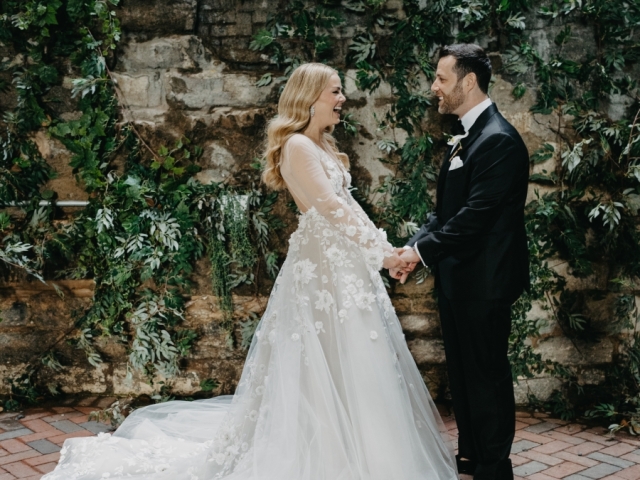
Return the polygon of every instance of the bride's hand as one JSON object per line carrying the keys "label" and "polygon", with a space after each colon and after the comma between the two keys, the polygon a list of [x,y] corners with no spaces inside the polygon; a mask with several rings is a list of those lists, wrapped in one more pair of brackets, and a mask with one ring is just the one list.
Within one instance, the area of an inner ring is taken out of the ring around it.
{"label": "bride's hand", "polygon": [[383,264],[383,268],[391,270],[392,269],[404,270],[407,266],[407,263],[401,259],[397,252],[394,252],[394,254],[390,256],[384,258]]}

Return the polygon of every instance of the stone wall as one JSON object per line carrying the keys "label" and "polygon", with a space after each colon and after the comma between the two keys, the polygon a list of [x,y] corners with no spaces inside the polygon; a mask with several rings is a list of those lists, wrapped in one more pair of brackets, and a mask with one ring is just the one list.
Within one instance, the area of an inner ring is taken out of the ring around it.
{"label": "stone wall", "polygon": [[[274,115],[280,82],[259,88],[254,85],[269,66],[267,57],[249,49],[250,38],[279,6],[277,1],[257,0],[124,0],[119,13],[125,34],[112,69],[127,106],[124,113],[137,124],[153,144],[184,135],[205,148],[198,179],[203,182],[234,180],[260,153],[267,119]],[[56,282],[58,289],[35,282],[13,280],[0,286],[0,379],[13,375],[72,328],[74,319],[91,300],[92,282],[64,280]],[[194,349],[182,366],[182,375],[173,380],[174,393],[188,395],[198,391],[200,379],[215,378],[222,384],[216,393],[233,392],[245,357],[244,350],[227,348],[219,312],[208,281],[208,264],[198,264],[194,278],[196,285],[188,305],[186,323],[201,335]],[[420,284],[395,285],[392,297],[410,348],[434,396],[446,397],[445,361],[436,306],[431,293],[432,279]],[[358,183],[374,187],[391,171],[379,160],[378,140],[392,136],[402,143],[403,132],[379,132],[374,115],[381,118],[394,101],[390,87],[384,84],[373,94],[360,93],[355,86],[355,71],[347,70],[345,77],[346,109],[361,123],[359,136],[354,140],[338,134],[341,148],[349,153]],[[48,376],[47,382],[60,385],[62,392],[123,395],[150,394],[156,389],[138,377],[126,382],[126,348],[112,339],[99,339],[100,349],[107,361],[98,368],[91,367],[78,351],[61,341],[59,346],[66,369]],[[575,344],[566,338],[548,310],[537,304],[529,315],[548,321],[541,338],[532,340],[543,356],[578,368],[583,384],[602,381],[601,367],[610,363],[618,344],[613,336],[593,344]],[[531,153],[545,142],[558,147],[558,136],[550,128],[558,124],[558,119],[529,112],[534,100],[531,88],[520,100],[514,100],[510,78],[497,74],[490,94],[508,120],[520,131]],[[61,199],[86,199],[85,191],[76,183],[66,162],[68,156],[61,145],[40,133],[35,137],[42,153],[60,175],[48,186],[58,192]],[[611,315],[612,303],[597,293],[606,290],[607,272],[600,272],[587,279],[573,279],[563,262],[551,260],[568,279],[568,289],[593,292],[590,308],[604,324]],[[547,55],[553,55],[555,31],[562,28],[561,19],[551,23],[529,18],[531,41]],[[521,382],[517,388],[517,402],[524,403],[529,390],[545,399],[557,385],[554,379],[537,378]],[[234,296],[238,318],[264,311],[268,284],[260,296]],[[355,28],[348,25],[334,32],[338,59],[342,57]],[[578,60],[589,52],[591,34],[584,31],[570,48]],[[610,116],[619,118],[628,99],[612,98]],[[558,158],[534,167],[533,172],[557,169]],[[433,109],[425,121],[437,131],[441,120]],[[63,105],[62,117],[74,118],[74,103],[70,100]],[[531,184],[529,201],[549,188]],[[295,217],[288,216],[289,227],[279,240],[286,246],[286,234],[294,227]],[[402,3],[394,0],[386,4],[390,11],[399,11]],[[59,89],[69,99],[70,78]],[[496,39],[487,38],[483,46],[490,48]],[[494,54],[494,65],[499,68],[502,59]],[[1,385],[0,393],[6,392],[7,385]]]}

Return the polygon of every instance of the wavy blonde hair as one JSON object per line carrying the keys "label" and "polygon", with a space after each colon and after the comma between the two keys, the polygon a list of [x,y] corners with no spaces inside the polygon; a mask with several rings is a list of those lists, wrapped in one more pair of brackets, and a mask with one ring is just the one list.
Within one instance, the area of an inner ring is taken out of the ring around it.
{"label": "wavy blonde hair", "polygon": [[[338,72],[332,68],[320,63],[305,63],[296,68],[290,77],[280,97],[278,104],[278,115],[270,121],[267,130],[267,143],[265,155],[266,163],[262,176],[263,182],[269,187],[275,190],[283,190],[286,186],[280,171],[280,165],[283,147],[292,135],[304,132],[310,121],[310,108],[317,100],[327,85],[331,76]],[[337,149],[336,143],[332,133],[335,126],[331,125],[323,131],[323,143],[348,169],[349,165],[348,156]]]}

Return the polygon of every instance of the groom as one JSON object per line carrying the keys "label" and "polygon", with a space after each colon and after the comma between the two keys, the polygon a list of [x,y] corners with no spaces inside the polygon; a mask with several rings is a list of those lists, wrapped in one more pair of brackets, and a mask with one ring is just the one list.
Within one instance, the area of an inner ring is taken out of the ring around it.
{"label": "groom", "polygon": [[457,115],[459,130],[450,142],[451,146],[440,170],[435,211],[408,243],[401,258],[411,265],[403,271],[392,268],[391,275],[403,282],[418,261],[436,269],[435,278],[453,407],[459,432],[458,470],[473,475],[474,480],[513,480],[513,473],[509,457],[515,430],[515,405],[511,371],[507,353],[511,323],[510,316],[511,305],[529,285],[528,247],[524,224],[524,209],[527,192],[529,169],[528,152],[518,132],[503,117],[487,95],[492,70],[490,61],[481,47],[470,44],[456,44],[442,48],[432,89],[439,100],[438,113]]}

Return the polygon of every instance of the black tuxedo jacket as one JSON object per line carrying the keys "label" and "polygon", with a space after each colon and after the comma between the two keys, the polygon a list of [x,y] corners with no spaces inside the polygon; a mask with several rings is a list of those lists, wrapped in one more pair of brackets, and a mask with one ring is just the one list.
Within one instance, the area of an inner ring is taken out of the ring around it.
{"label": "black tuxedo jacket", "polygon": [[[437,186],[436,210],[406,245],[416,246],[424,262],[430,266],[437,266],[436,286],[448,299],[489,300],[501,299],[514,302],[524,290],[529,288],[529,257],[524,222],[524,208],[527,194],[529,171],[529,159],[526,147],[518,132],[498,111],[493,103],[478,118],[455,153],[450,150],[442,165]],[[464,165],[449,172],[451,156],[459,156]]]}

